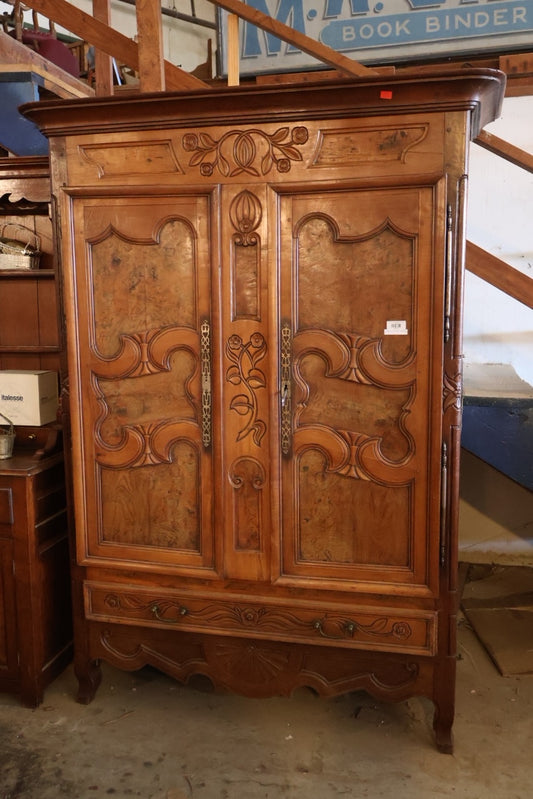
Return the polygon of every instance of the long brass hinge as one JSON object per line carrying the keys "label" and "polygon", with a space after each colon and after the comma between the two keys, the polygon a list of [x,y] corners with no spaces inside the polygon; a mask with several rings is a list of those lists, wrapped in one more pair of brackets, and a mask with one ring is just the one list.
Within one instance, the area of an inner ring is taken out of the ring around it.
{"label": "long brass hinge", "polygon": [[446,228],[446,266],[445,289],[445,307],[444,330],[444,341],[448,343],[451,332],[451,319],[452,297],[453,254],[453,218],[451,205],[447,205]]}
{"label": "long brass hinge", "polygon": [[202,443],[205,448],[209,447],[211,443],[212,407],[211,379],[211,333],[209,321],[205,320],[201,323],[200,335],[201,367],[201,394],[202,416]]}
{"label": "long brass hinge", "polygon": [[448,461],[447,444],[443,443],[442,447],[441,464],[441,506],[440,529],[440,543],[439,554],[440,566],[443,567],[446,565],[447,555],[447,498],[448,476]]}
{"label": "long brass hinge", "polygon": [[291,376],[291,355],[292,335],[290,325],[284,324],[281,329],[281,358],[280,371],[281,383],[280,387],[281,407],[281,448],[284,455],[289,455],[291,445],[292,425],[291,388],[292,377]]}

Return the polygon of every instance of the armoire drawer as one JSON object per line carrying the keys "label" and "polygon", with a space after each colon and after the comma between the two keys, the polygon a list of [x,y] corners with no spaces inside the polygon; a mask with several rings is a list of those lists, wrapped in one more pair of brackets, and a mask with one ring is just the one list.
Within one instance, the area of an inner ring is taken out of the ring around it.
{"label": "armoire drawer", "polygon": [[436,650],[437,613],[424,611],[400,611],[391,608],[359,607],[348,607],[329,603],[315,603],[274,600],[267,598],[250,601],[236,595],[228,595],[216,592],[202,595],[179,591],[87,581],[84,586],[86,616],[92,620],[164,628],[278,640],[291,642],[297,640],[308,643],[385,651],[399,651],[403,653],[433,655]]}

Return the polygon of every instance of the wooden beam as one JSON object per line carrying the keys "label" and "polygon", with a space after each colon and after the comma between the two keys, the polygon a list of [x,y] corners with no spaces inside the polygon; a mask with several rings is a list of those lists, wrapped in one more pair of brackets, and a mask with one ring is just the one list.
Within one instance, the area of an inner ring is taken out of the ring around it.
{"label": "wooden beam", "polygon": [[492,134],[482,130],[475,139],[475,143],[491,152],[520,167],[533,174],[533,155],[526,151]]}
{"label": "wooden beam", "polygon": [[94,90],[86,83],[73,76],[4,32],[0,30],[0,72],[18,72],[23,71],[34,72],[42,78],[44,88],[63,99],[88,96],[94,96]]}
{"label": "wooden beam", "polygon": [[375,70],[369,69],[358,62],[344,56],[333,49],[315,40],[254,8],[246,5],[240,0],[209,0],[216,5],[234,14],[264,30],[291,44],[315,58],[350,76],[370,76],[378,74]]}
{"label": "wooden beam", "polygon": [[232,86],[239,85],[240,77],[239,36],[239,17],[235,14],[229,14],[227,21],[227,80],[228,86]]}
{"label": "wooden beam", "polygon": [[533,279],[468,240],[466,246],[466,268],[471,272],[533,310]]}
{"label": "wooden beam", "polygon": [[136,0],[137,37],[139,52],[139,84],[141,92],[156,92],[165,91],[165,77],[162,28],[162,20],[160,0]]}
{"label": "wooden beam", "polygon": [[[139,67],[138,48],[136,43],[93,17],[77,8],[66,0],[31,0],[32,7],[83,40],[88,42],[104,52],[114,57],[122,63],[137,71]],[[210,88],[207,84],[165,60],[165,80],[167,89],[174,90]]]}
{"label": "wooden beam", "polygon": [[[104,52],[99,49],[95,49],[95,93],[99,96],[108,96],[113,94],[113,83],[112,60],[110,55]],[[93,0],[93,15],[95,19],[107,25],[110,25],[111,19],[110,0]]]}

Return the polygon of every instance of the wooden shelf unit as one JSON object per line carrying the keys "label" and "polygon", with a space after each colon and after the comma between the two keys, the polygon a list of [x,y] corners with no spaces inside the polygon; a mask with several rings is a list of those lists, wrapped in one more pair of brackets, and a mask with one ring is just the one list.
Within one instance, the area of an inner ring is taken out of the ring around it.
{"label": "wooden shelf unit", "polygon": [[[37,428],[17,427],[13,458],[0,460],[0,690],[17,694],[24,705],[35,706],[42,702],[44,688],[72,659],[72,626],[69,550],[64,461],[60,423]],[[52,224],[50,209],[50,178],[48,157],[0,158],[0,231],[9,224],[5,234],[20,240],[27,229],[38,237],[42,253],[38,269],[0,269],[0,369],[50,369],[60,374],[62,352]]]}

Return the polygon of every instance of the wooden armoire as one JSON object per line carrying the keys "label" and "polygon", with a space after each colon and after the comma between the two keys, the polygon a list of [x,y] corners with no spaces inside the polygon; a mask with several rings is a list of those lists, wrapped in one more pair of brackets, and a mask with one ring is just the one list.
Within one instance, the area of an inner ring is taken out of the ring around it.
{"label": "wooden armoire", "polygon": [[258,86],[31,104],[24,111],[49,137],[67,339],[77,563],[74,573],[75,665],[82,701],[90,701],[98,684],[100,658],[127,670],[150,664],[181,680],[202,673],[219,686],[254,697],[288,693],[305,684],[324,696],[363,688],[379,699],[400,700],[419,694],[434,700],[437,747],[450,752],[454,708],[458,482],[461,406],[461,305],[469,140],[499,114],[505,77],[495,70],[467,70],[315,84]]}

